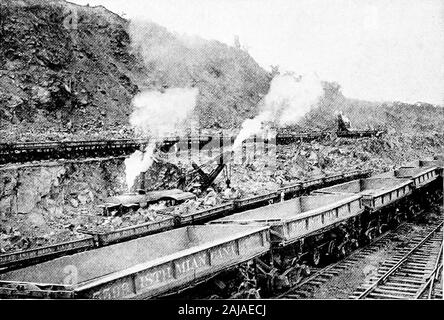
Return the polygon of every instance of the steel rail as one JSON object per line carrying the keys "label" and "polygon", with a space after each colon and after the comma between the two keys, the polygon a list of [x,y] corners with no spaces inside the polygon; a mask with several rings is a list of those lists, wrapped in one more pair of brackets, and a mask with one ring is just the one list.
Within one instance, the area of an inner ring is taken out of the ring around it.
{"label": "steel rail", "polygon": [[366,297],[377,288],[380,284],[385,282],[393,273],[399,269],[401,265],[403,265],[406,260],[416,251],[431,237],[443,226],[444,222],[442,222],[425,236],[423,240],[422,240],[416,245],[401,259],[392,267],[381,277],[374,283],[358,296],[356,299],[362,299]]}
{"label": "steel rail", "polygon": [[[332,264],[331,264],[326,267],[321,269],[317,272],[302,281],[284,293],[278,296],[277,298],[282,298],[296,291],[296,290],[304,285],[309,283],[342,263],[345,260],[341,260]],[[409,221],[405,221],[398,225],[395,229],[385,233],[376,238],[371,242],[364,246],[352,252],[347,258],[352,258],[359,254],[363,251],[377,244],[378,242],[383,240],[391,235],[395,234],[400,228],[406,225]],[[420,212],[423,213],[423,211]]]}
{"label": "steel rail", "polygon": [[431,299],[431,297],[433,290],[434,283],[438,274],[439,274],[439,270],[443,268],[442,260],[443,248],[443,244],[441,244],[439,254],[432,272],[429,275],[426,282],[419,290],[417,294],[415,295],[414,299],[419,299],[426,290],[428,288],[429,288],[428,297],[428,299]]}

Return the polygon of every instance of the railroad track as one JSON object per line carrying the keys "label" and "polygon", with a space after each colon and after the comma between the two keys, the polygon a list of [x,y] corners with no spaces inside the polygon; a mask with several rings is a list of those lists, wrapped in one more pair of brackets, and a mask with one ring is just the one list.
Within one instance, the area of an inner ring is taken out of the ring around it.
{"label": "railroad track", "polygon": [[440,221],[437,225],[433,224],[411,240],[406,248],[399,250],[395,256],[388,260],[379,268],[376,276],[369,279],[370,280],[355,291],[350,298],[357,299],[417,299],[424,295],[425,289],[431,285],[431,290],[433,293],[433,280],[442,270],[442,244],[443,242],[442,229],[444,222]]}
{"label": "railroad track", "polygon": [[438,299],[442,300],[443,298],[443,267],[442,259],[443,257],[442,244],[441,246],[440,255],[437,260],[435,265],[434,272],[431,273],[429,278],[418,293],[417,292],[416,298],[421,299]]}
{"label": "railroad track", "polygon": [[[341,274],[345,271],[358,265],[368,257],[385,247],[394,240],[398,238],[400,234],[408,234],[414,223],[404,222],[395,229],[384,234],[375,239],[372,243],[364,247],[353,252],[345,259],[329,265],[324,268],[314,270],[313,274],[279,296],[280,299],[299,299],[310,298],[312,292],[335,277]],[[407,250],[411,250],[412,246],[418,245],[423,237],[429,234],[433,227],[433,234],[437,235],[436,228],[442,228],[442,221],[439,223],[430,225],[420,232],[413,235],[410,239],[407,246],[403,250],[397,257],[397,261],[403,258],[402,254]],[[433,241],[438,241],[438,237],[434,236]],[[428,268],[424,270],[430,270],[430,261],[428,265]]]}

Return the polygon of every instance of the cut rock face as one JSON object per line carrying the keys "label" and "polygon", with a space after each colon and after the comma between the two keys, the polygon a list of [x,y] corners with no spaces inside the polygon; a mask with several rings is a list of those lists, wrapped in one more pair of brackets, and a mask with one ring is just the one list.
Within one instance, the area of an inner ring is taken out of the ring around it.
{"label": "cut rock face", "polygon": [[67,172],[64,167],[41,167],[21,173],[19,175],[19,183],[17,189],[17,204],[16,211],[17,213],[26,214],[31,212],[42,200],[42,198],[49,196],[55,180],[58,186],[58,179]]}

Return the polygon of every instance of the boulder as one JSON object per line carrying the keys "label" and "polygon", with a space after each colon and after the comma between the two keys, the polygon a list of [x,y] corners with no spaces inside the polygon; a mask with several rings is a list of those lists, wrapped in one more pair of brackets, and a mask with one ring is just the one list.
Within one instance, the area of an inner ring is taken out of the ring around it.
{"label": "boulder", "polygon": [[40,86],[32,86],[31,91],[31,97],[32,99],[40,104],[46,104],[50,102],[51,100],[51,94],[47,89]]}
{"label": "boulder", "polygon": [[90,199],[88,194],[82,193],[80,194],[79,194],[77,198],[78,200],[81,205],[86,205],[89,201]]}
{"label": "boulder", "polygon": [[72,198],[69,200],[72,207],[77,208],[79,205],[79,201],[77,200],[78,199]]}

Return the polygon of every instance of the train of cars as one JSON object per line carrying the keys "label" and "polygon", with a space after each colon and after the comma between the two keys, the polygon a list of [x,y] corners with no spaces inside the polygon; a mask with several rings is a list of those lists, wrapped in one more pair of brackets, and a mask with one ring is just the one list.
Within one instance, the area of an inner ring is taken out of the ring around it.
{"label": "train of cars", "polygon": [[0,164],[25,162],[38,160],[61,159],[70,159],[82,157],[118,156],[130,154],[139,149],[147,141],[137,140],[120,140],[65,141],[43,142],[4,143],[0,143]]}
{"label": "train of cars", "polygon": [[279,201],[283,198],[285,200],[309,193],[310,191],[320,188],[354,179],[368,177],[372,172],[368,170],[354,170],[346,172],[334,174],[307,180],[284,187],[274,192],[267,193],[226,202],[220,205],[214,207],[185,214],[178,216],[169,214],[174,208],[165,209],[165,218],[155,222],[149,222],[128,227],[105,232],[100,232],[93,230],[80,230],[86,235],[83,239],[65,242],[63,243],[0,255],[0,268],[5,268],[18,267],[56,257],[81,251],[93,249],[98,247],[160,232],[178,227],[206,222],[230,214],[258,207]]}
{"label": "train of cars", "polygon": [[[142,139],[117,139],[115,140],[68,141],[8,143],[0,143],[0,165],[11,163],[20,163],[32,161],[59,159],[71,159],[101,157],[112,157],[129,155],[133,153],[137,150],[144,150],[150,141]],[[229,136],[217,135],[212,136],[210,135],[188,136],[182,137],[178,136],[164,137],[159,144],[159,147],[162,152],[168,152],[172,146],[176,145],[178,149],[184,150],[188,150],[196,148],[201,149],[205,147],[210,153],[214,149],[223,149],[223,147],[231,146],[235,139],[234,135]],[[379,136],[379,132],[371,130],[366,130],[362,131],[340,131],[336,132],[324,131],[278,133],[272,138],[273,142],[279,145],[303,141],[322,140],[334,134],[341,137],[355,138]],[[259,142],[259,138],[252,138],[254,143]],[[271,143],[265,138],[265,143]]]}
{"label": "train of cars", "polygon": [[[0,165],[11,163],[19,163],[31,161],[55,159],[72,159],[94,157],[122,156],[131,154],[138,150],[144,150],[150,141],[144,139],[117,139],[113,140],[59,141],[35,142],[20,142],[0,143]],[[267,134],[267,137],[252,136],[249,140],[255,144],[259,142],[266,144],[274,143],[279,145],[305,141],[321,140],[333,135],[346,138],[379,137],[386,131],[378,130],[358,130],[351,128],[350,122],[343,114],[338,114],[336,130],[322,130],[279,132],[274,135]],[[163,152],[168,152],[173,145],[178,150],[187,150],[196,149],[200,150],[205,147],[211,155],[212,149],[219,149],[218,153],[223,153],[223,149],[232,146],[238,133],[238,129],[227,134],[222,131],[216,132],[200,131],[196,134],[189,133],[184,136],[166,136],[158,139],[158,147]]]}
{"label": "train of cars", "polygon": [[442,175],[443,161],[438,159],[432,163],[421,162],[422,166],[401,168],[382,176],[368,177],[368,172],[344,173],[303,182],[257,198],[242,199],[175,219],[171,216],[165,220],[172,224],[149,228],[148,224],[131,227],[108,234],[89,234],[94,249],[67,255],[67,251],[59,253],[62,257],[0,274],[0,297],[65,298],[91,298],[108,299],[131,298],[152,298],[168,295],[199,284],[208,285],[216,283],[219,297],[265,297],[294,284],[309,272],[310,266],[340,258],[355,248],[370,241],[384,230],[417,213],[426,200],[433,200],[442,194]]}

